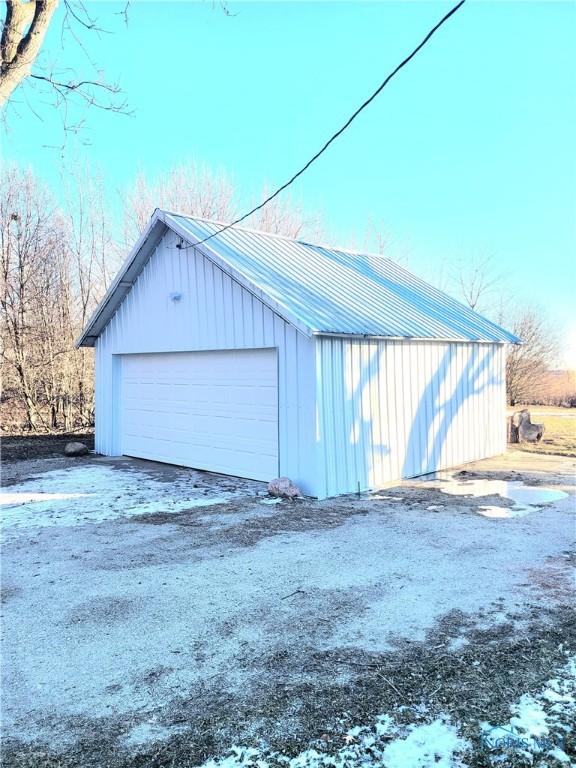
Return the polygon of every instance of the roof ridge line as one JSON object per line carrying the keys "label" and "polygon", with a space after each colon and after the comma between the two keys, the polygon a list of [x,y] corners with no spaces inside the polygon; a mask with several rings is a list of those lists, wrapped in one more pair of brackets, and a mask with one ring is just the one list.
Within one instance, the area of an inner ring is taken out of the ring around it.
{"label": "roof ridge line", "polygon": [[[397,264],[399,263],[391,257],[365,250],[358,250],[336,246],[326,243],[312,243],[307,240],[294,238],[289,236],[249,227],[240,227],[234,226],[226,231],[239,232],[246,232],[273,238],[314,248],[322,248],[326,250],[338,252],[347,255],[368,257],[369,258],[377,258]],[[158,207],[155,210],[167,215],[176,216],[187,219],[217,226],[228,226],[227,222],[191,215],[183,212],[173,211]],[[217,236],[220,233],[216,232],[213,236]]]}

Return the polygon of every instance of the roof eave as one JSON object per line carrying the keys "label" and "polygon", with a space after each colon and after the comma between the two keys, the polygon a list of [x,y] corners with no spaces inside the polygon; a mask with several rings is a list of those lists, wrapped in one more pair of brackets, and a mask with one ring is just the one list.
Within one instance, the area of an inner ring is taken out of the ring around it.
{"label": "roof eave", "polygon": [[401,341],[455,343],[503,344],[518,345],[524,343],[515,337],[512,339],[477,339],[461,337],[441,337],[431,336],[427,337],[409,336],[403,336],[368,333],[360,333],[329,331],[313,331],[313,336],[318,336],[359,339],[369,339],[393,341]]}
{"label": "roof eave", "polygon": [[148,225],[130,252],[121,268],[86,325],[82,333],[75,343],[75,348],[86,347],[94,347],[97,339],[133,285],[141,271],[143,264],[148,260],[167,228],[160,211],[156,209]]}

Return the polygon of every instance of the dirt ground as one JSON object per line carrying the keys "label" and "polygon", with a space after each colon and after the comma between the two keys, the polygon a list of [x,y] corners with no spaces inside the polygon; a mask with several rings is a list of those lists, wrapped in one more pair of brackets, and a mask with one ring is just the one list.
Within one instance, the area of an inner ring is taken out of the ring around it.
{"label": "dirt ground", "polygon": [[[322,766],[490,766],[491,759],[482,745],[482,723],[509,723],[517,701],[535,701],[576,652],[574,604],[574,459],[517,452],[466,467],[454,476],[405,483],[370,495],[271,503],[262,484],[142,461],[89,456],[74,460],[59,456],[60,446],[38,442],[38,453],[20,439],[3,444],[4,537],[2,554],[4,766],[130,768],[207,765],[227,767],[267,765]],[[430,728],[440,722],[454,725],[464,746],[446,762],[434,749],[425,763],[394,757],[416,727]],[[485,479],[559,491],[563,498],[523,508],[495,493],[478,497],[445,493],[448,485]],[[576,758],[574,732],[563,731],[562,753],[506,754],[498,765],[565,765]],[[388,756],[384,761],[361,729],[379,717],[394,718],[394,735],[380,735]],[[233,745],[248,745],[255,754],[228,752]],[[344,750],[356,750],[357,758],[344,762]],[[333,762],[310,756],[312,747]]]}
{"label": "dirt ground", "polygon": [[0,440],[0,453],[2,464],[29,459],[34,460],[45,458],[61,457],[65,444],[71,441],[81,441],[92,451],[94,447],[94,435],[92,431],[88,433],[78,433],[47,435],[13,436],[3,436]]}

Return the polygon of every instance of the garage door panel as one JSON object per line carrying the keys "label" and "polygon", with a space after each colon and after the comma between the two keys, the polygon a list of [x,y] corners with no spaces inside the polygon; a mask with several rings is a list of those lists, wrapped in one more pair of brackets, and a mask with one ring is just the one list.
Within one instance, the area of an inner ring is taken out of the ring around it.
{"label": "garage door panel", "polygon": [[211,403],[218,406],[229,404],[236,406],[243,404],[251,406],[256,405],[267,405],[276,410],[277,404],[277,388],[272,386],[264,387],[207,386],[163,386],[153,383],[142,386],[127,383],[123,401],[128,408],[135,406],[140,408],[146,405],[157,407],[161,407],[163,402],[170,404],[180,403],[188,405],[192,403]]}
{"label": "garage door panel", "polygon": [[267,481],[278,474],[278,411],[277,366],[275,349],[126,355],[122,358],[121,428],[121,450],[125,454]]}
{"label": "garage door panel", "polygon": [[144,428],[172,429],[178,432],[191,433],[220,434],[233,436],[237,435],[244,436],[249,439],[258,439],[264,427],[269,426],[268,432],[276,444],[276,416],[274,412],[262,407],[262,416],[259,418],[245,408],[239,408],[236,414],[229,405],[229,412],[215,415],[207,415],[200,412],[188,413],[184,411],[180,413],[160,410],[144,409],[140,410],[134,409],[124,412],[123,429],[124,433],[140,434]]}

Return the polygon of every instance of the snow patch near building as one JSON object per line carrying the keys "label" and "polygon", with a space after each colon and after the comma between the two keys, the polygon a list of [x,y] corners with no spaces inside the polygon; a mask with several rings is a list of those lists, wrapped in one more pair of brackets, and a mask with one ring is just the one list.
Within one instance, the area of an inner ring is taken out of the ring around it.
{"label": "snow patch near building", "polygon": [[168,483],[155,478],[144,472],[135,472],[125,468],[116,469],[111,466],[92,464],[63,470],[54,470],[11,487],[5,492],[0,493],[2,524],[3,529],[55,526],[72,526],[155,513],[174,513],[194,508],[222,504],[240,496],[242,492],[230,492],[206,493],[206,488],[194,488],[192,478],[184,472],[176,476]]}

